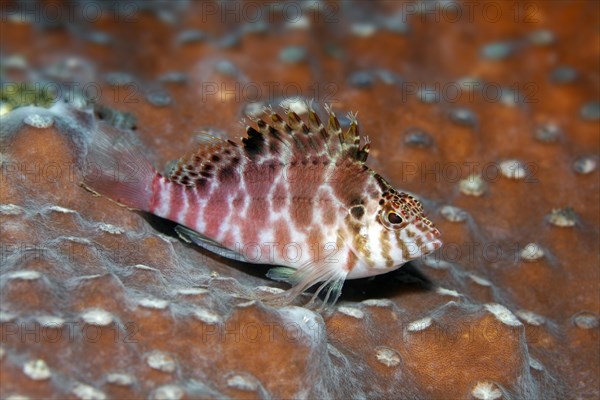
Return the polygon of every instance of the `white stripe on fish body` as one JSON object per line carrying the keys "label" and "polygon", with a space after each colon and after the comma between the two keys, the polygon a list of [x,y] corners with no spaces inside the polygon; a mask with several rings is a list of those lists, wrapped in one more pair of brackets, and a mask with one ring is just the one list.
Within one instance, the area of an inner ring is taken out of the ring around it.
{"label": "white stripe on fish body", "polygon": [[204,214],[208,200],[207,198],[201,197],[196,187],[194,189],[194,200],[196,205],[197,203],[197,208],[194,229],[198,232],[203,232],[206,227],[205,219],[204,218]]}
{"label": "white stripe on fish body", "polygon": [[192,207],[189,207],[189,200],[188,198],[190,190],[188,190],[185,186],[181,186],[179,190],[180,190],[179,193],[181,193],[181,207],[177,214],[176,221],[176,222],[183,223],[185,222],[185,218],[188,212],[188,210]]}
{"label": "white stripe on fish body", "polygon": [[159,199],[158,204],[154,213],[161,217],[168,217],[170,209],[171,192],[173,183],[169,181],[164,177],[159,178]]}
{"label": "white stripe on fish body", "polygon": [[239,213],[239,210],[234,208],[233,202],[239,193],[236,192],[227,196],[227,201],[228,209],[228,213],[221,222],[215,239],[216,242],[223,242],[226,236],[229,231],[229,227],[232,226],[230,222],[233,215]]}

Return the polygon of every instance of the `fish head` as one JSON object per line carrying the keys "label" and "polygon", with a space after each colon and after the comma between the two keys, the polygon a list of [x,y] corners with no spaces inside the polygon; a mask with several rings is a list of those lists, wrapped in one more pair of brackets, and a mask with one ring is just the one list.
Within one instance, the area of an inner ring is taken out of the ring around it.
{"label": "fish head", "polygon": [[349,208],[348,228],[352,233],[351,247],[356,255],[362,262],[362,267],[351,276],[360,277],[380,274],[394,269],[409,261],[430,253],[441,247],[440,232],[426,216],[421,202],[408,193],[400,192],[388,187],[377,196],[373,196],[362,200],[361,204],[355,205]]}

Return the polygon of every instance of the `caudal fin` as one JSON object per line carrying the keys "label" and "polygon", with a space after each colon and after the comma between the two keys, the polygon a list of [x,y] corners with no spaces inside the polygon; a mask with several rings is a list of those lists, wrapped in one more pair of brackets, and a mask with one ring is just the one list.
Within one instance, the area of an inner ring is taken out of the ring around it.
{"label": "caudal fin", "polygon": [[88,149],[88,153],[84,170],[83,184],[94,191],[128,207],[145,211],[149,210],[152,197],[152,186],[154,179],[158,174],[144,155],[139,145],[137,145],[128,137],[126,132],[117,129],[101,121],[97,126]]}

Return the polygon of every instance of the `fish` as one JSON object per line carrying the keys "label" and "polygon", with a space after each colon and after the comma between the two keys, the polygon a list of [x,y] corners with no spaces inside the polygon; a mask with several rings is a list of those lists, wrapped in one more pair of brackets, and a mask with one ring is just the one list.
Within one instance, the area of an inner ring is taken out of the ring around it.
{"label": "fish", "polygon": [[327,116],[324,125],[312,104],[307,104],[308,119],[304,121],[296,112],[284,108],[281,114],[266,106],[263,117],[249,117],[243,120],[246,134],[239,142],[202,133],[200,147],[181,157],[168,173],[162,174],[149,162],[142,148],[103,122],[99,122],[90,148],[82,185],[131,209],[144,211],[175,222],[181,238],[222,256],[247,263],[273,265],[266,277],[291,284],[290,289],[263,300],[282,305],[290,303],[313,286],[318,285],[309,303],[313,303],[322,291],[326,295],[322,304],[333,305],[340,298],[344,280],[368,277],[393,271],[409,261],[430,253],[441,247],[440,232],[426,216],[421,202],[411,194],[394,188],[380,175],[366,165],[370,147],[369,138],[360,134],[356,114],[349,113],[349,128],[344,132],[332,107],[325,106]]}

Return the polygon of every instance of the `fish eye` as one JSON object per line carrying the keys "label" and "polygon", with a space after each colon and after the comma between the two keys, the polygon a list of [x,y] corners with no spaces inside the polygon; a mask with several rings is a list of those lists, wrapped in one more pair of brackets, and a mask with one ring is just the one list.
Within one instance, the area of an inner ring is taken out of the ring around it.
{"label": "fish eye", "polygon": [[387,215],[387,219],[389,223],[394,224],[401,224],[403,221],[402,217],[395,212],[389,212]]}

